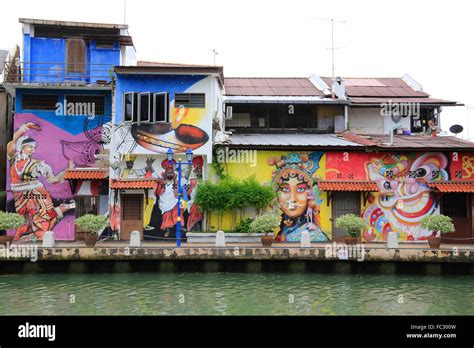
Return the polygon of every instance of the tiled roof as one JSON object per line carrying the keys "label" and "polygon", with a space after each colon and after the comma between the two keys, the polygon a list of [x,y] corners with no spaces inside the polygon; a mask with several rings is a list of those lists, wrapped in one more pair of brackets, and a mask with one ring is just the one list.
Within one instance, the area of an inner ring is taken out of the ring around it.
{"label": "tiled roof", "polygon": [[225,95],[230,96],[313,96],[324,97],[323,92],[319,90],[312,84],[308,78],[225,78]]}
{"label": "tiled roof", "polygon": [[154,179],[145,179],[127,180],[121,179],[117,180],[115,179],[111,181],[110,188],[113,189],[152,189],[156,188],[157,181]]}
{"label": "tiled roof", "polygon": [[441,192],[474,192],[474,181],[468,182],[462,182],[451,181],[447,182],[436,182],[428,183],[428,187],[434,188]]}
{"label": "tiled roof", "polygon": [[373,192],[378,191],[378,187],[376,183],[371,181],[356,181],[326,180],[318,181],[318,188],[323,191],[364,191]]}
{"label": "tiled roof", "polygon": [[109,174],[109,170],[95,169],[72,169],[66,171],[64,175],[64,178],[68,180],[78,180],[76,179],[85,180],[100,180],[108,178]]}
{"label": "tiled roof", "polygon": [[349,97],[351,103],[354,104],[366,104],[364,105],[370,104],[379,105],[385,102],[388,102],[389,98],[392,102],[405,103],[417,103],[424,104],[447,105],[454,105],[458,102],[428,97],[399,97],[395,98],[391,97]]}

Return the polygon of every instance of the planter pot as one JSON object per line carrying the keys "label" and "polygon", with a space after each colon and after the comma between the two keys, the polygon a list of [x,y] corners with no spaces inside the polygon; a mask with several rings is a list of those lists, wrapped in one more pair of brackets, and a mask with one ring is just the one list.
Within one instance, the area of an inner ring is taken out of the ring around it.
{"label": "planter pot", "polygon": [[83,241],[84,239],[84,237],[88,232],[77,231],[77,230],[76,228],[75,239],[77,241]]}
{"label": "planter pot", "polygon": [[7,243],[10,243],[11,244],[14,238],[13,234],[12,236],[0,236],[0,245],[7,245]]}
{"label": "planter pot", "polygon": [[360,244],[361,242],[361,237],[355,237],[345,236],[345,240],[344,238],[346,244],[351,245]]}
{"label": "planter pot", "polygon": [[[225,233],[225,239],[226,243],[261,243],[261,236],[266,235],[263,233]],[[187,243],[207,243],[214,244],[216,239],[216,233],[192,232],[188,232],[186,235],[187,239]]]}
{"label": "planter pot", "polygon": [[261,242],[264,247],[271,247],[273,240],[273,235],[263,235],[265,236],[261,236]]}
{"label": "planter pot", "polygon": [[98,239],[98,234],[96,233],[85,233],[84,236],[84,241],[87,247],[94,247]]}
{"label": "planter pot", "polygon": [[429,238],[428,241],[430,248],[437,249],[440,247],[441,241],[441,237],[431,237],[433,238]]}

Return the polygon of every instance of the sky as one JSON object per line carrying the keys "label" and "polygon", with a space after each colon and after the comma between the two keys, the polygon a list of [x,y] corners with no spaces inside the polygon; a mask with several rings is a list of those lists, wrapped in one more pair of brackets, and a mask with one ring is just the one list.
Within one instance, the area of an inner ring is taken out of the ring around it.
{"label": "sky", "polygon": [[182,0],[178,1],[144,0],[16,0],[2,3],[2,19],[0,23],[0,49],[8,49],[21,42],[21,27],[19,17],[109,23],[128,23],[139,60],[204,64],[212,64],[214,57],[212,50],[217,50],[216,63],[224,66],[225,76],[265,76],[306,77],[313,73],[323,76],[331,76],[331,22],[326,19],[334,19],[335,75],[351,77],[400,77],[406,72],[422,85],[424,90],[434,97],[457,101],[467,106],[461,107],[445,107],[442,112],[441,127],[447,131],[452,124],[462,124],[466,130],[458,136],[474,140],[474,101],[474,94],[470,84],[474,79],[474,40],[470,37],[474,32],[472,16],[474,5],[473,1],[428,1],[418,0],[380,1],[250,0]]}

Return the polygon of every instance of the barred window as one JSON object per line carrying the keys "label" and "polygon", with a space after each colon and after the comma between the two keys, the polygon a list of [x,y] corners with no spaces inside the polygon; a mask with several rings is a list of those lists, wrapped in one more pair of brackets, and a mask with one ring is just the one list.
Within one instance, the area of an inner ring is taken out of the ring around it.
{"label": "barred window", "polygon": [[27,110],[56,110],[56,105],[58,102],[58,95],[44,95],[24,94],[22,97],[22,109]]}
{"label": "barred window", "polygon": [[76,218],[80,217],[84,215],[89,214],[98,215],[99,211],[99,197],[97,196],[76,196],[75,201],[76,199],[76,208],[75,210]]}
{"label": "barred window", "polygon": [[203,93],[175,93],[175,106],[176,108],[180,107],[191,108],[204,108],[205,106],[205,94]]}

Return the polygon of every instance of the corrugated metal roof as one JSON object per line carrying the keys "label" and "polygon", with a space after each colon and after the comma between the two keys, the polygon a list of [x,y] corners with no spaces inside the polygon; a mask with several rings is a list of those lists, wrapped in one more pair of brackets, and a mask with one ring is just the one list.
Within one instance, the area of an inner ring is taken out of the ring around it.
{"label": "corrugated metal roof", "polygon": [[320,146],[321,147],[354,147],[363,146],[363,145],[353,142],[347,140],[334,134],[277,134],[273,133],[269,134],[250,134],[246,133],[242,134],[237,133],[230,136],[229,145],[240,146],[254,146],[269,147],[273,146],[286,147],[310,147],[308,146],[316,147]]}
{"label": "corrugated metal roof", "polygon": [[313,85],[308,78],[225,78],[225,94],[229,96],[315,96],[324,97],[324,94]]}
{"label": "corrugated metal roof", "polygon": [[380,97],[376,98],[372,97],[350,97],[349,99],[352,104],[368,105],[372,104],[376,105],[380,105],[381,103],[388,102],[388,100],[399,103],[417,103],[424,104],[447,105],[451,105],[458,104],[454,101],[452,101],[434,98],[426,97],[392,97],[394,98]]}
{"label": "corrugated metal roof", "polygon": [[49,20],[41,19],[23,18],[19,18],[19,23],[38,25],[54,26],[75,27],[93,28],[106,29],[128,29],[128,25],[124,24],[101,23],[81,22],[69,21]]}

